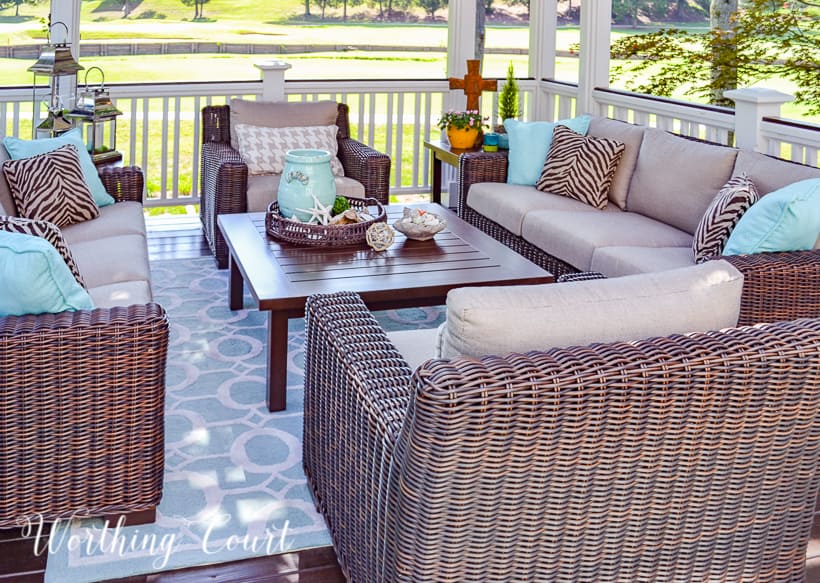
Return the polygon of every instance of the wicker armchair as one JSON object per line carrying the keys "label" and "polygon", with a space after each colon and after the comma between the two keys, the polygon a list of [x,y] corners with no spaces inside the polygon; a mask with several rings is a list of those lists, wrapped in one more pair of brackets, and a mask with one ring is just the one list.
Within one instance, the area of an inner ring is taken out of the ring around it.
{"label": "wicker armchair", "polygon": [[[104,309],[29,316],[0,316],[0,529],[13,526],[26,517],[37,516],[49,521],[59,517],[126,515],[127,524],[151,523],[162,494],[164,463],[164,403],[166,362],[169,330],[165,312],[160,305],[151,303]],[[143,175],[139,168],[105,168],[100,173],[106,189],[118,201],[142,201]]]}
{"label": "wicker armchair", "polygon": [[351,582],[522,581],[803,581],[806,550],[820,477],[820,320],[801,320],[714,332],[486,358],[428,361],[413,373],[356,294],[340,293],[313,297],[308,300],[304,432],[304,466],[317,503],[328,524],[339,561]]}
{"label": "wicker armchair", "polygon": [[[200,215],[206,238],[220,269],[228,266],[228,250],[217,224],[217,215],[247,212],[247,201],[246,197],[248,170],[238,151],[230,146],[230,106],[221,106],[206,106],[202,111],[203,142],[201,157],[201,194]],[[364,187],[366,197],[373,198],[384,204],[388,203],[389,189],[390,161],[389,157],[351,138],[349,130],[348,105],[339,103],[336,124],[339,128],[338,139],[338,157],[347,176],[360,182]]]}

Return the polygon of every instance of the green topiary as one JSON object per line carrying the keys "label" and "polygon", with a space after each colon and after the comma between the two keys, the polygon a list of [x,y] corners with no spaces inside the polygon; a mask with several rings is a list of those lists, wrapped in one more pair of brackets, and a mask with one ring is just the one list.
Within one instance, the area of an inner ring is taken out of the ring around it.
{"label": "green topiary", "polygon": [[501,90],[499,97],[499,116],[502,122],[507,119],[519,117],[519,87],[514,75],[514,69],[511,61],[509,65],[505,84]]}
{"label": "green topiary", "polygon": [[351,206],[347,198],[343,196],[337,196],[335,199],[332,210],[332,215],[338,215],[351,208]]}

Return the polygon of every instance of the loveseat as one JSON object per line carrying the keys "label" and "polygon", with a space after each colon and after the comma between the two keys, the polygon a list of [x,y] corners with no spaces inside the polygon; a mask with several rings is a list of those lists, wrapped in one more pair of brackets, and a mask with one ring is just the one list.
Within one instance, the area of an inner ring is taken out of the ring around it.
{"label": "loveseat", "polygon": [[[472,153],[461,156],[458,211],[463,218],[556,275],[580,271],[594,271],[613,277],[695,265],[692,249],[693,234],[713,198],[730,178],[746,173],[763,196],[786,185],[806,179],[820,178],[820,169],[741,150],[688,139],[664,131],[594,116],[589,125],[588,136],[620,140],[626,146],[613,178],[605,210],[600,210],[571,198],[537,190],[533,185],[508,184],[508,153]],[[724,258],[746,273],[743,314],[739,323],[745,324],[820,315],[820,232],[814,251],[728,256]]]}
{"label": "loveseat", "polygon": [[347,104],[324,101],[304,103],[270,102],[257,102],[233,99],[229,105],[204,107],[202,111],[201,196],[200,215],[205,237],[220,269],[228,266],[228,249],[217,223],[217,217],[222,214],[265,211],[270,203],[275,200],[281,175],[260,170],[258,174],[251,173],[247,162],[241,155],[237,129],[239,125],[276,128],[337,125],[338,129],[336,136],[337,156],[345,175],[336,177],[337,194],[356,198],[369,197],[386,204],[389,196],[390,158],[351,137]]}
{"label": "loveseat", "polygon": [[[41,517],[48,522],[59,517],[127,515],[127,523],[151,522],[162,494],[164,463],[164,407],[165,375],[169,329],[164,309],[152,300],[145,222],[142,209],[143,175],[138,167],[104,168],[98,173],[106,190],[117,202],[100,208],[100,217],[59,229],[93,302],[95,309],[0,317],[0,528],[17,525],[26,517]],[[19,215],[7,182],[0,172],[0,230],[25,233],[28,223],[7,219]],[[0,165],[9,157],[0,145]]]}
{"label": "loveseat", "polygon": [[[306,360],[303,464],[318,507],[327,522],[339,561],[350,581],[357,583],[464,581],[803,581],[806,552],[820,476],[820,318],[650,337],[486,356],[427,360],[417,367],[408,363],[356,293],[338,293],[309,297],[306,312]],[[676,277],[672,271],[535,287],[551,293],[552,307],[541,307],[573,328],[590,315],[586,304],[595,298],[617,319],[622,305],[607,305],[619,285],[633,285],[626,297],[653,323],[662,325],[677,293],[670,288],[666,299],[647,308],[633,292],[655,279],[669,286]],[[718,310],[724,317],[739,313],[741,275],[725,261],[691,268],[709,281],[720,279],[725,298]],[[694,285],[691,299],[707,320],[709,295]],[[515,297],[501,287],[490,301]],[[558,301],[576,302],[585,288],[592,288],[572,309]],[[509,322],[509,336],[516,336],[520,319]]]}

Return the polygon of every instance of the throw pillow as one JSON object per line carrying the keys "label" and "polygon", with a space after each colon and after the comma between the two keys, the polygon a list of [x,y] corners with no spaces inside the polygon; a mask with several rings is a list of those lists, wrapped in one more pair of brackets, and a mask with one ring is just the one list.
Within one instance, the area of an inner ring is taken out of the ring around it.
{"label": "throw pillow", "polygon": [[616,169],[625,148],[625,143],[613,139],[582,136],[568,128],[559,125],[554,128],[553,140],[542,172],[535,186],[539,190],[569,197],[599,209],[604,209],[607,205],[609,189]]}
{"label": "throw pillow", "polygon": [[552,142],[554,128],[558,125],[565,126],[582,135],[586,135],[592,116],[584,115],[572,119],[560,120],[556,122],[523,122],[513,119],[504,120],[504,126],[509,138],[509,145],[507,183],[534,186],[540,175]]}
{"label": "throw pillow", "polygon": [[808,250],[814,248],[820,232],[820,179],[810,179],[794,183],[764,196],[743,215],[729,237],[723,254],[727,255]]}
{"label": "throw pillow", "polygon": [[82,137],[82,132],[80,128],[75,128],[55,138],[32,140],[25,140],[9,136],[5,137],[3,142],[12,160],[27,158],[46,153],[68,144],[74,145],[77,149],[84,179],[88,188],[91,192],[98,207],[103,207],[114,203],[115,199],[107,193],[91,157],[87,150]]}
{"label": "throw pillow", "polygon": [[733,229],[741,218],[759,199],[759,193],[754,183],[744,173],[729,180],[723,188],[717,193],[700,222],[694,234],[692,247],[695,260],[698,264],[712,257],[721,255]]}
{"label": "throw pillow", "polygon": [[288,150],[305,148],[326,150],[331,153],[331,170],[335,176],[344,176],[344,170],[337,156],[338,148],[337,136],[339,128],[335,125],[325,126],[307,126],[274,128],[237,123],[236,132],[239,144],[239,151],[246,163],[250,174],[282,174],[285,164],[285,156]]}
{"label": "throw pillow", "polygon": [[3,170],[11,190],[20,215],[26,218],[50,221],[60,227],[99,217],[99,210],[83,179],[76,147],[70,144],[47,153],[24,159],[6,161],[3,165]]}
{"label": "throw pillow", "polygon": [[0,230],[13,233],[26,234],[40,237],[51,243],[63,259],[71,271],[73,276],[82,287],[87,288],[72,255],[63,238],[60,229],[54,224],[48,221],[34,220],[16,217],[4,216],[0,216]]}
{"label": "throw pillow", "polygon": [[87,291],[78,284],[65,262],[49,242],[37,236],[0,231],[0,316],[19,316],[28,314],[57,313],[69,310],[89,310],[95,308]]}

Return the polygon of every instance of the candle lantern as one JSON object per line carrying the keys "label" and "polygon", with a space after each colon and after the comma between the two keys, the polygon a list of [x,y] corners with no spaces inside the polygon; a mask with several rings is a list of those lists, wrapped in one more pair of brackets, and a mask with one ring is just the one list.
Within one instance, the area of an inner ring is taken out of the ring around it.
{"label": "candle lantern", "polygon": [[[33,114],[33,137],[38,138],[56,136],[72,128],[72,122],[64,116],[65,108],[72,108],[76,95],[76,73],[83,68],[72,56],[69,44],[65,41],[61,43],[53,43],[53,28],[61,24],[65,29],[65,36],[68,37],[68,28],[63,22],[55,22],[49,29],[48,43],[41,51],[37,62],[27,69],[35,75],[32,88]],[[37,126],[36,122],[40,119],[41,101],[37,94],[37,76],[45,76],[49,78],[48,84],[50,92],[42,102],[45,106],[47,111],[45,119]]]}
{"label": "candle lantern", "polygon": [[[86,126],[85,137],[86,145],[95,163],[100,164],[115,162],[122,159],[122,154],[116,150],[116,127],[117,117],[123,113],[115,107],[109,93],[105,88],[105,80],[104,73],[101,68],[95,66],[88,69],[85,75],[85,89],[79,93],[75,108],[67,117]],[[98,72],[100,76],[99,84],[93,87],[89,85],[88,76],[93,71]]]}

